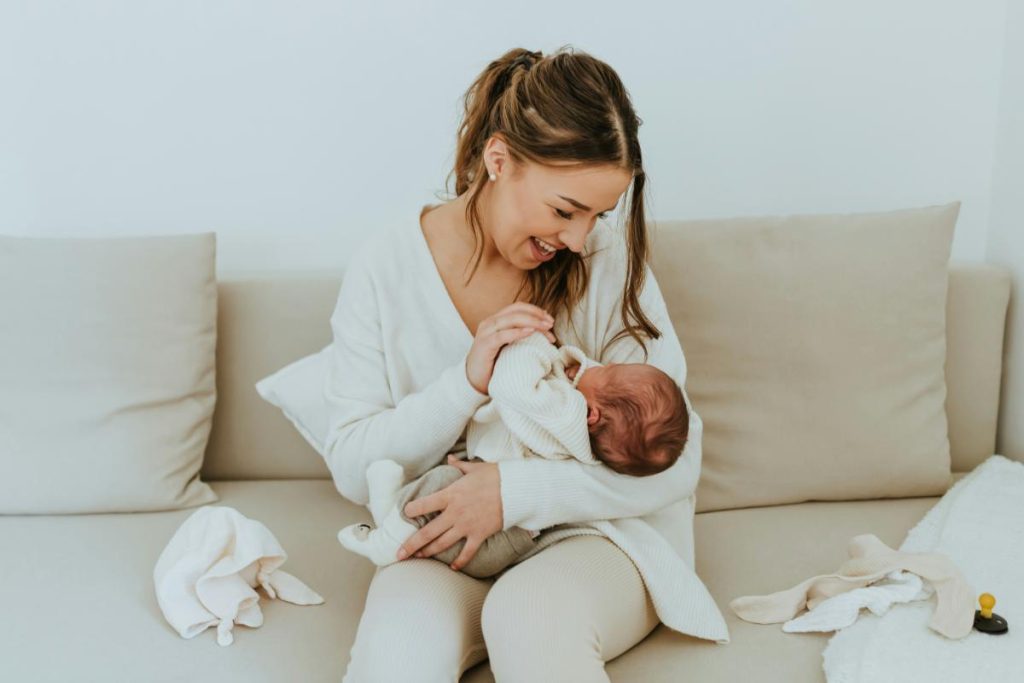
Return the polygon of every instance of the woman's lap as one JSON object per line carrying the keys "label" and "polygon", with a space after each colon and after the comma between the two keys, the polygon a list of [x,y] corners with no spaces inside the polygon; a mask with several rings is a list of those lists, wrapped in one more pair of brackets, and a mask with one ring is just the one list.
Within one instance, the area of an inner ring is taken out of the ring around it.
{"label": "woman's lap", "polygon": [[619,655],[644,638],[658,623],[654,608],[632,561],[605,537],[588,535],[566,538],[505,571],[496,580],[471,578],[435,560],[411,559],[379,569],[371,583],[345,683],[393,679],[403,676],[412,681],[457,681],[463,671],[488,657],[497,683],[521,681],[607,681],[603,663]]}

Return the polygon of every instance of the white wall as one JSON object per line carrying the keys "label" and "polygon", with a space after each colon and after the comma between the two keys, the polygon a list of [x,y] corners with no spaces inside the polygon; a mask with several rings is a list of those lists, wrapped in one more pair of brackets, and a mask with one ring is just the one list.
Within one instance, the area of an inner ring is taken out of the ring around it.
{"label": "white wall", "polygon": [[991,229],[987,246],[987,260],[1006,266],[1013,271],[1014,281],[1007,323],[1006,346],[999,432],[997,436],[997,452],[1024,461],[1024,301],[1024,218],[1023,193],[1024,185],[1024,2],[1008,2],[1004,43],[1005,48],[996,142],[997,153],[993,171],[993,192]]}
{"label": "white wall", "polygon": [[[1022,31],[1021,4],[1004,0],[930,0],[650,2],[523,2],[491,4],[458,0],[380,4],[315,0],[289,2],[92,0],[87,3],[0,0],[0,233],[34,235],[103,235],[217,231],[219,272],[269,268],[341,268],[353,243],[384,224],[415,219],[420,204],[437,200],[451,163],[462,92],[486,63],[514,45],[550,52],[565,42],[604,59],[620,73],[644,122],[641,132],[654,217],[664,219],[759,214],[880,210],[962,201],[953,258],[1011,262],[1023,280],[1021,187]],[[1019,418],[1024,400],[1024,316],[1016,302],[1001,448],[1024,449],[1024,423]]]}
{"label": "white wall", "polygon": [[335,267],[343,264],[351,241],[389,222],[414,220],[418,206],[441,191],[452,158],[460,95],[487,62],[514,45],[551,51],[564,42],[591,52],[618,69],[643,119],[642,137],[655,217],[668,218],[790,212],[876,210],[963,200],[954,256],[982,259],[990,217],[991,175],[1003,36],[1004,0],[873,0],[839,3],[736,0],[713,3],[518,2],[513,5],[458,1],[379,4],[314,0],[305,2],[121,1],[0,2],[0,230],[9,234],[126,234],[216,230],[219,237],[218,265],[222,269]]}

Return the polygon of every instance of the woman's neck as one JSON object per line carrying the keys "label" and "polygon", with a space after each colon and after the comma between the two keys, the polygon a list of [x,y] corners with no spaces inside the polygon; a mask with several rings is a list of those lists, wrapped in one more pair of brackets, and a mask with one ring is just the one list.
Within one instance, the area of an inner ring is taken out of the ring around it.
{"label": "woman's neck", "polygon": [[[491,234],[491,228],[494,224],[490,213],[489,192],[486,187],[478,199],[476,206],[480,225],[480,232],[483,242],[479,267],[488,270],[506,271],[508,265],[503,256],[498,252]],[[470,255],[474,251],[476,243],[473,227],[469,224],[466,208],[468,204],[468,193],[465,193],[450,203],[452,211],[452,219],[457,227],[457,231],[468,246]]]}

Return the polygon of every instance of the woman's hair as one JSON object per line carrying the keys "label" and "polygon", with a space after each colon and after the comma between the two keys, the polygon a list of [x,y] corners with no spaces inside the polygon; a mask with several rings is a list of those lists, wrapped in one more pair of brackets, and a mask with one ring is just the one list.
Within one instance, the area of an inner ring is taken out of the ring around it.
{"label": "woman's hair", "polygon": [[[644,284],[649,245],[643,198],[645,179],[637,130],[643,121],[635,114],[629,95],[613,68],[586,53],[565,46],[549,56],[516,47],[489,64],[471,85],[464,97],[465,114],[458,130],[454,173],[456,197],[469,192],[466,217],[475,234],[477,257],[469,277],[474,275],[484,245],[477,203],[488,177],[483,158],[484,145],[494,133],[501,133],[509,149],[509,155],[518,166],[527,161],[550,166],[578,166],[613,165],[632,173],[633,181],[626,227],[627,274],[620,315],[624,328],[604,346],[629,333],[648,354],[638,330],[655,339],[662,334],[645,315],[637,299]],[[564,248],[549,262],[528,271],[525,282],[531,302],[557,316],[562,309],[568,313],[585,294],[589,280],[587,256]]]}

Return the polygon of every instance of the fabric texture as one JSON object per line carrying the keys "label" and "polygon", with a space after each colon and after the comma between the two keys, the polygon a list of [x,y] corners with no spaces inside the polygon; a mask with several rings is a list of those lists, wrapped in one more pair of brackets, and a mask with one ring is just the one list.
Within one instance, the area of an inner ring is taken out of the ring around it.
{"label": "fabric texture", "polygon": [[496,681],[571,681],[575,683],[606,683],[610,680],[603,664],[628,650],[657,626],[658,616],[636,568],[626,555],[606,539],[598,537],[568,538],[530,559],[513,566],[494,579],[476,579],[428,559],[410,559],[385,567],[378,567],[370,585],[343,682],[386,681],[449,682],[459,680],[466,670],[487,658]]}
{"label": "fabric texture", "polygon": [[[532,533],[518,526],[496,532],[486,539],[468,563],[460,570],[478,579],[494,576],[526,555],[535,545]],[[430,470],[424,475],[401,490],[395,507],[404,519],[416,529],[423,527],[440,513],[434,512],[410,518],[404,512],[404,507],[409,501],[423,497],[444,488],[462,476],[462,472],[454,466],[441,465]],[[457,558],[466,542],[462,539],[453,545],[432,557],[449,565]]]}
{"label": "fabric texture", "polygon": [[215,275],[215,233],[163,236],[98,238],[41,238],[0,236],[0,445],[0,514],[61,514],[139,512],[181,509],[218,501],[215,492],[199,478],[216,400],[217,285]]}
{"label": "fabric texture", "polygon": [[882,579],[864,587],[837,594],[818,603],[816,607],[784,623],[782,630],[788,633],[836,631],[852,624],[860,616],[861,610],[866,608],[876,615],[884,615],[894,604],[926,599],[935,593],[930,584],[915,574],[901,570],[893,570]]}
{"label": "fabric texture", "polygon": [[[888,611],[884,616],[867,615],[832,636],[823,653],[823,667],[829,683],[886,683],[890,681],[927,681],[931,683],[957,683],[961,681],[1024,681],[1024,629],[1020,629],[1019,606],[1024,604],[1024,549],[1019,542],[1024,536],[1024,464],[999,455],[992,455],[952,487],[907,534],[899,550],[905,554],[943,553],[956,563],[978,592],[973,599],[987,592],[996,598],[994,613],[1008,619],[1009,631],[1001,635],[990,635],[974,629],[954,644],[927,627],[934,619],[931,600],[913,602]],[[973,610],[981,607],[975,600]]]}
{"label": "fabric texture", "polygon": [[[574,458],[584,464],[601,465],[592,452],[587,418],[588,405],[585,397],[576,387],[588,368],[602,364],[588,358],[582,350],[570,345],[555,346],[542,332],[536,331],[503,347],[497,357],[488,387],[489,400],[476,411],[466,427],[466,451],[469,457],[491,462],[537,457],[552,459]],[[574,362],[581,364],[572,380],[565,374],[565,367]]]}
{"label": "fabric texture", "polygon": [[951,639],[965,638],[972,630],[975,605],[974,589],[950,558],[940,553],[912,553],[896,551],[884,543],[873,534],[861,534],[851,539],[848,545],[849,558],[832,574],[811,577],[790,588],[767,595],[737,597],[730,602],[730,606],[739,617],[761,625],[790,620],[804,608],[813,611],[824,601],[839,594],[874,583],[898,569],[912,572],[929,581],[937,596],[937,603],[928,627]]}
{"label": "fabric texture", "polygon": [[216,627],[218,644],[225,647],[233,642],[232,627],[237,623],[254,628],[262,625],[263,617],[256,588],[262,586],[269,597],[301,605],[322,604],[324,599],[298,579],[280,568],[288,557],[274,536],[262,523],[248,518],[230,506],[210,506],[199,508],[180,525],[160,555],[152,573],[159,606],[166,619],[183,638],[190,639],[212,626]]}
{"label": "fabric texture", "polygon": [[[599,364],[586,357],[580,349],[570,346],[556,347],[539,331],[503,346],[498,356],[488,385],[489,399],[476,412],[466,428],[466,451],[472,459],[495,462],[533,457],[556,459],[573,458],[587,464],[600,465],[591,451],[586,398],[576,388],[586,369]],[[378,524],[375,530],[364,524],[349,525],[339,531],[338,538],[343,546],[370,559],[380,567],[398,561],[396,554],[401,544],[439,514],[435,512],[410,518],[403,512],[407,503],[445,488],[463,475],[451,465],[438,465],[403,487],[402,468],[392,460],[377,460],[367,468],[370,510]],[[490,577],[538,549],[533,540],[541,531],[514,526],[499,531],[484,540],[471,559],[459,570],[477,578]],[[464,539],[431,557],[451,565],[466,544]],[[575,361],[580,366],[572,379],[565,374],[565,366]]]}
{"label": "fabric texture", "polygon": [[661,222],[652,243],[652,267],[669,296],[669,311],[694,372],[687,387],[705,422],[704,459],[697,495],[697,512],[810,501],[941,495],[951,483],[945,376],[948,263],[960,201],[942,205],[881,212],[771,216]]}
{"label": "fabric texture", "polygon": [[[402,468],[392,461],[386,460],[373,463],[368,469],[370,492],[370,507],[377,524],[375,529],[364,523],[348,525],[338,532],[338,540],[346,548],[368,558],[378,566],[386,566],[398,562],[397,552],[404,542],[440,513],[432,512],[411,518],[404,513],[404,506],[412,500],[429,495],[446,487],[463,475],[458,468],[448,465],[439,465],[403,487],[400,478],[391,478],[385,473],[383,477],[377,472],[382,466],[393,467],[400,473]],[[534,547],[534,533],[517,527],[495,533],[484,540],[470,560],[459,570],[476,578],[485,578],[493,576],[523,557]],[[465,547],[465,540],[461,539],[453,545],[433,555],[432,559],[451,565]]]}
{"label": "fabric texture", "polygon": [[[465,450],[466,424],[488,397],[474,388],[466,377],[465,360],[474,339],[451,300],[418,221],[411,221],[367,239],[358,248],[346,270],[331,321],[334,337],[332,360],[323,388],[329,411],[326,461],[339,492],[353,502],[368,504],[366,469],[374,460],[393,459],[402,465],[410,481],[444,460],[447,453]],[[647,351],[626,333],[613,340],[622,329],[620,308],[626,270],[625,242],[606,223],[597,223],[584,245],[591,283],[579,304],[569,313],[553,311],[555,337],[601,363],[648,362],[674,378],[683,393],[691,419],[689,439],[675,465],[650,477],[634,477],[576,461],[533,458],[498,462],[505,529],[518,526],[533,530],[573,523],[591,527],[612,540],[636,563],[664,624],[680,632],[722,643],[729,641],[723,616],[694,569],[693,546],[694,494],[701,469],[701,421],[685,393],[686,362],[656,280],[648,266],[639,296],[641,306],[662,335],[647,342]],[[403,286],[413,280],[418,287]]]}
{"label": "fabric texture", "polygon": [[324,438],[327,428],[327,418],[321,388],[329,361],[330,345],[316,353],[302,357],[260,380],[254,385],[261,398],[280,409],[296,430],[319,455],[324,455]]}

